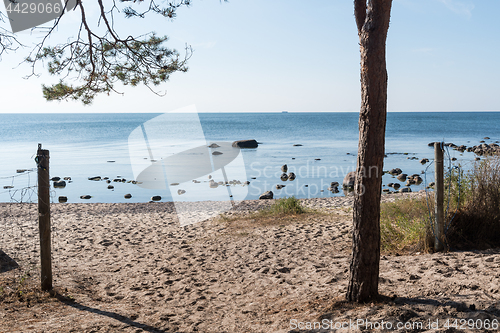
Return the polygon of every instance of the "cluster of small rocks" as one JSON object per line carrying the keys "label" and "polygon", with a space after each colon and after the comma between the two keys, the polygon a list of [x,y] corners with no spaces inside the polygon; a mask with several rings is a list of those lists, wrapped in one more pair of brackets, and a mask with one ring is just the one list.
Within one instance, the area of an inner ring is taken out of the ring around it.
{"label": "cluster of small rocks", "polygon": [[[293,181],[297,178],[296,177],[295,173],[291,172],[290,171],[287,175],[288,168],[287,164],[285,164],[281,166],[281,170],[282,174],[280,176],[280,180],[284,182],[289,181]],[[273,199],[274,195],[275,194],[271,191],[267,191],[265,192],[259,196],[259,199]],[[276,190],[280,190],[287,186],[284,184],[278,184],[275,186]]]}
{"label": "cluster of small rocks", "polygon": [[[480,144],[472,146],[460,145],[460,146],[453,143],[444,143],[444,146],[450,147],[454,150],[461,152],[472,152],[479,156],[485,156],[500,155],[500,151],[499,140],[493,143],[487,144],[484,140],[490,140],[489,136],[483,138],[485,139],[480,141]],[[435,142],[428,143],[429,146],[434,146]]]}
{"label": "cluster of small rocks", "polygon": [[[390,183],[386,186],[392,188],[396,191],[392,192],[389,189],[383,189],[382,191],[386,193],[406,193],[412,192],[410,185],[420,185],[423,181],[419,174],[415,174],[411,175],[406,174],[399,168],[395,168],[388,171],[383,172],[396,177],[397,180],[401,182],[406,182],[405,187],[401,189],[401,184],[397,183]],[[424,163],[423,161],[426,160],[425,163],[429,160],[423,159],[420,163]]]}

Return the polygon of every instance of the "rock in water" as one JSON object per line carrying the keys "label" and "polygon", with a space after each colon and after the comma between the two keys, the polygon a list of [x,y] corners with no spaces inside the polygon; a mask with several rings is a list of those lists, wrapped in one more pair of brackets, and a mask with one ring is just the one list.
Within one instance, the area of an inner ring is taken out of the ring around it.
{"label": "rock in water", "polygon": [[212,148],[218,148],[221,146],[217,145],[219,144],[213,143],[207,147]]}
{"label": "rock in water", "polygon": [[259,199],[273,199],[273,193],[272,191],[268,191],[264,193],[259,196]]}
{"label": "rock in water", "polygon": [[343,188],[349,190],[354,190],[354,186],[356,177],[356,172],[354,171],[350,171],[345,177],[343,181]]}
{"label": "rock in water", "polygon": [[125,194],[124,197],[125,199],[129,199],[133,197],[132,196],[131,194]]}
{"label": "rock in water", "polygon": [[56,188],[64,188],[66,185],[66,181],[62,180],[58,181],[54,181],[53,185],[55,189]]}
{"label": "rock in water", "polygon": [[223,153],[218,151],[214,151],[213,153],[212,151],[212,155],[222,155]]}
{"label": "rock in water", "polygon": [[186,193],[186,191],[182,189],[180,189],[177,191],[178,195],[182,195],[182,194]]}
{"label": "rock in water", "polygon": [[295,180],[296,176],[293,172],[290,172],[288,175],[288,180],[291,181]]}
{"label": "rock in water", "polygon": [[281,171],[284,173],[286,173],[288,169],[287,164],[285,164],[281,167]]}
{"label": "rock in water", "polygon": [[99,176],[95,176],[93,177],[89,177],[88,180],[95,181],[100,181],[101,179],[101,177]]}
{"label": "rock in water", "polygon": [[277,190],[279,190],[285,187],[286,185],[277,184],[276,187]]}
{"label": "rock in water", "polygon": [[389,172],[389,174],[394,175],[392,176],[396,176],[402,174],[402,170],[399,168],[393,168],[395,169],[391,169]]}
{"label": "rock in water", "polygon": [[232,143],[232,147],[241,148],[256,148],[258,147],[258,143],[256,140],[252,139],[253,140],[243,140],[235,141]]}
{"label": "rock in water", "polygon": [[401,192],[402,193],[408,193],[412,192],[411,188],[407,187],[406,187],[402,189]]}
{"label": "rock in water", "polygon": [[280,177],[281,180],[283,181],[287,181],[288,179],[288,175],[285,173],[283,173]]}
{"label": "rock in water", "polygon": [[332,192],[333,193],[339,193],[339,192],[338,188],[339,184],[338,182],[331,182],[330,187],[328,187],[328,190]]}
{"label": "rock in water", "polygon": [[150,198],[152,199],[150,200],[155,201],[160,201],[161,200],[161,196],[154,196]]}
{"label": "rock in water", "polygon": [[62,178],[58,177],[53,177],[49,180],[54,181],[58,181]]}
{"label": "rock in water", "polygon": [[110,189],[114,189],[114,186],[112,185],[108,185],[108,187],[106,188]]}
{"label": "rock in water", "polygon": [[68,201],[68,198],[65,196],[59,196],[58,200],[60,203],[64,203]]}
{"label": "rock in water", "polygon": [[406,179],[408,175],[403,173],[399,175],[398,174],[397,179],[402,182],[406,181]]}
{"label": "rock in water", "polygon": [[332,192],[333,193],[339,193],[338,187],[328,187],[328,190]]}
{"label": "rock in water", "polygon": [[80,196],[80,199],[89,199],[93,196],[89,195],[84,195]]}

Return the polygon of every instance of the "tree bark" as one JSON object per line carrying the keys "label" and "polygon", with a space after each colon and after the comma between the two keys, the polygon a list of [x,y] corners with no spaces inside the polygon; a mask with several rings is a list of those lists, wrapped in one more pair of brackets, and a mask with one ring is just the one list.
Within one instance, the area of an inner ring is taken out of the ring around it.
{"label": "tree bark", "polygon": [[380,204],[383,169],[383,162],[385,151],[385,137],[387,101],[386,40],[389,23],[392,0],[354,0],[355,15],[360,43],[361,65],[361,105],[359,123],[359,138],[353,219],[353,250],[350,267],[350,276],[347,294],[347,300],[357,302],[367,302],[378,298],[378,287],[380,252]]}

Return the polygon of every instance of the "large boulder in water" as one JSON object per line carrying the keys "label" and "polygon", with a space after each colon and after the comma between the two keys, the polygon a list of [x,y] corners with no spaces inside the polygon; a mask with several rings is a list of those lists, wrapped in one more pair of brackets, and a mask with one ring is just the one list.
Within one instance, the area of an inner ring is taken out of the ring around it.
{"label": "large boulder in water", "polygon": [[54,181],[53,184],[54,188],[62,188],[66,187],[66,181],[62,180],[58,180],[60,181]]}
{"label": "large boulder in water", "polygon": [[356,172],[354,171],[350,171],[345,177],[343,181],[343,188],[345,189],[349,189],[353,190],[354,188],[355,181],[356,177]]}
{"label": "large boulder in water", "polygon": [[396,176],[402,174],[402,170],[399,168],[393,168],[395,169],[391,169],[388,173],[394,176]]}
{"label": "large boulder in water", "polygon": [[404,173],[400,174],[397,177],[398,180],[402,182],[406,181],[408,175]]}
{"label": "large boulder in water", "polygon": [[256,148],[258,147],[258,143],[256,140],[252,139],[253,140],[243,140],[235,141],[232,143],[232,147],[241,148]]}

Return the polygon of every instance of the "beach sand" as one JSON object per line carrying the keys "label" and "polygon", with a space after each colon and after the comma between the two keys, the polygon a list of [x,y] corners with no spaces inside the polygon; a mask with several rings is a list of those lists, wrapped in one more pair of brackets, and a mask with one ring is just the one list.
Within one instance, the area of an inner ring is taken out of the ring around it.
{"label": "beach sand", "polygon": [[[0,302],[0,332],[324,332],[329,331],[346,332],[367,331],[363,325],[337,330],[298,329],[321,322],[329,327],[347,322],[367,319],[374,325],[391,322],[392,330],[373,330],[380,332],[418,332],[455,331],[445,329],[446,320],[461,325],[460,319],[472,319],[475,326],[500,319],[500,249],[429,254],[385,255],[381,256],[379,292],[387,298],[374,304],[358,305],[344,304],[342,300],[346,293],[351,249],[352,198],[302,199],[305,205],[321,210],[328,214],[307,214],[293,218],[255,220],[242,217],[262,206],[269,205],[271,201],[246,201],[226,218],[218,218],[180,228],[171,203],[118,204],[56,204],[52,205],[54,287],[58,294],[54,297],[13,300]],[[0,249],[11,257],[37,257],[37,234],[29,235],[36,221],[33,204],[0,204],[0,215],[8,227],[1,238]],[[4,262],[0,274],[3,293],[12,294],[13,280],[21,276],[20,268],[7,270]],[[422,324],[422,329],[396,329],[399,322],[414,325]],[[433,324],[438,320],[439,330],[428,327],[429,319]],[[394,200],[397,196],[384,196],[385,200]],[[32,284],[39,278],[32,272]],[[29,245],[18,247],[22,240]]]}

